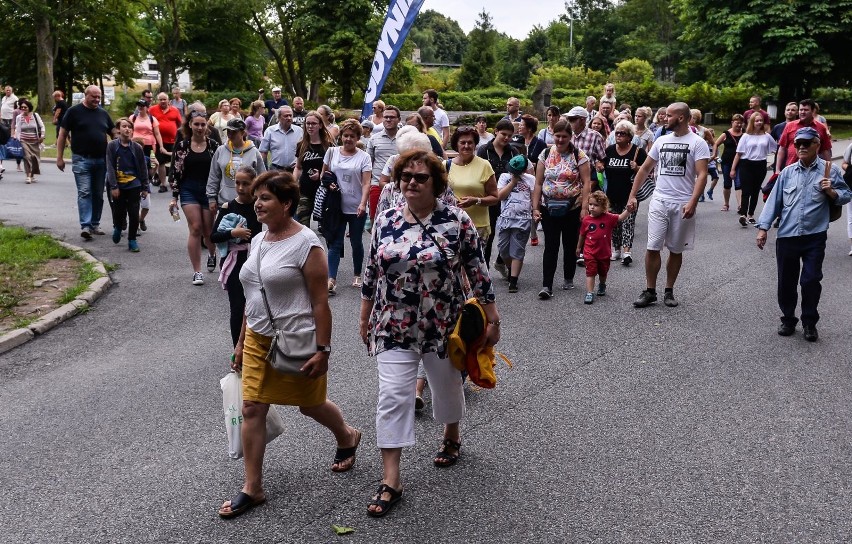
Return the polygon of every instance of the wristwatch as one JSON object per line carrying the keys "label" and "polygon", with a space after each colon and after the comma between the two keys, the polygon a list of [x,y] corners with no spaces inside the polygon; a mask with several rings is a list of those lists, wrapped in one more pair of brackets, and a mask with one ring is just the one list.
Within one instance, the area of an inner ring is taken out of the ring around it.
{"label": "wristwatch", "polygon": [[331,351],[331,346],[329,345],[322,345],[318,344],[317,347],[317,352],[326,353],[330,353]]}
{"label": "wristwatch", "polygon": [[482,200],[481,198],[477,198],[476,201],[476,205],[480,205],[482,204]]}

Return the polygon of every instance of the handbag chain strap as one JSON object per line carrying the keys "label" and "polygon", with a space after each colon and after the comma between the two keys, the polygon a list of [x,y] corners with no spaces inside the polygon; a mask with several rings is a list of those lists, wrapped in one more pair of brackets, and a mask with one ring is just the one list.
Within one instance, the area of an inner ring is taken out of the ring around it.
{"label": "handbag chain strap", "polygon": [[256,261],[257,263],[257,270],[258,280],[260,284],[260,290],[267,313],[273,330],[277,331],[274,318],[271,311],[263,284],[261,273],[261,245],[266,236],[266,232],[258,244]]}
{"label": "handbag chain strap", "polygon": [[[421,228],[424,234],[434,243],[441,253],[450,268],[451,275],[453,280],[453,287],[455,292],[464,294],[459,278],[452,266],[452,264],[443,248],[419,218],[413,213],[411,209],[407,206],[409,212]],[[461,230],[461,226],[459,222],[459,235]]]}

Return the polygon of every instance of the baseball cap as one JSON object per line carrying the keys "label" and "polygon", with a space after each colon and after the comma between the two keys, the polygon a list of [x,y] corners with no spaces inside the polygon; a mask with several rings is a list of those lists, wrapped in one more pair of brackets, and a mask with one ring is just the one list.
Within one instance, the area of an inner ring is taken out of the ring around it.
{"label": "baseball cap", "polygon": [[246,130],[246,125],[243,120],[238,118],[233,119],[229,120],[226,127],[226,131],[239,131]]}
{"label": "baseball cap", "polygon": [[583,118],[588,116],[588,112],[583,107],[579,106],[574,106],[566,115],[566,117],[571,118]]}
{"label": "baseball cap", "polygon": [[148,102],[143,99],[141,99],[137,101],[136,106],[139,107],[147,107],[149,106]]}
{"label": "baseball cap", "polygon": [[814,128],[810,127],[805,127],[798,129],[795,135],[794,141],[805,140],[811,140],[819,138],[819,134]]}
{"label": "baseball cap", "polygon": [[528,164],[527,158],[523,155],[517,155],[508,162],[507,168],[511,174],[521,174],[525,172]]}
{"label": "baseball cap", "polygon": [[281,92],[281,88],[279,87],[273,87],[271,90],[271,92]]}
{"label": "baseball cap", "polygon": [[362,127],[369,130],[373,130],[375,127],[374,123],[372,123],[369,119],[365,119],[360,123]]}

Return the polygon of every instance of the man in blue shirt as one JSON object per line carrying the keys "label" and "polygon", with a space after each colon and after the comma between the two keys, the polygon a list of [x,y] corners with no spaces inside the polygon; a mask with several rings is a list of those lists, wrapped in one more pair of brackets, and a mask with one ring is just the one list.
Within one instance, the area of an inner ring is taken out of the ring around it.
{"label": "man in blue shirt", "polygon": [[842,178],[840,169],[818,157],[820,142],[818,133],[813,127],[804,127],[795,132],[794,143],[799,160],[782,170],[758,220],[757,247],[763,249],[767,239],[767,233],[774,219],[780,218],[776,244],[776,258],[778,270],[778,301],[782,316],[778,334],[785,337],[794,334],[798,320],[795,316],[798,295],[797,284],[802,286],[801,316],[804,338],[812,343],[818,339],[816,324],[820,318],[817,309],[821,292],[822,266],[824,258],[829,222],[830,203],[841,205],[851,201],[852,193]]}
{"label": "man in blue shirt", "polygon": [[271,92],[273,99],[265,101],[266,115],[266,120],[267,124],[271,124],[272,120],[277,118],[277,110],[283,106],[289,105],[287,100],[282,97],[282,92],[280,87],[273,87]]}

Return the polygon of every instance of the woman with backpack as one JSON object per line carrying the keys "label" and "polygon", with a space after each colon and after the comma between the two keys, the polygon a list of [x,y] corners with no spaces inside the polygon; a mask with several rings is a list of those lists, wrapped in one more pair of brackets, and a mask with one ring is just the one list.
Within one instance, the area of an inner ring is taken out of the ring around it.
{"label": "woman with backpack", "polygon": [[35,176],[40,174],[41,146],[45,138],[45,127],[39,115],[33,111],[32,103],[25,99],[20,99],[18,107],[20,112],[15,121],[15,137],[21,142],[24,153],[24,165],[27,184],[36,182]]}
{"label": "woman with backpack", "polygon": [[413,149],[401,154],[395,163],[392,176],[403,194],[406,203],[377,214],[361,293],[360,334],[370,353],[376,356],[380,384],[376,420],[377,445],[381,450],[383,473],[381,484],[368,505],[367,512],[370,517],[384,517],[404,496],[400,468],[402,448],[415,445],[414,417],[415,392],[418,364],[422,359],[432,394],[433,418],[444,425],[443,441],[432,463],[439,468],[451,467],[458,461],[461,447],[460,422],[465,413],[463,379],[448,358],[448,339],[459,316],[464,299],[459,276],[463,274],[469,279],[472,294],[481,303],[487,318],[485,345],[495,345],[500,339],[500,317],[496,307],[493,287],[475,225],[468,214],[460,208],[443,204],[439,199],[449,183],[443,162],[430,151]]}

